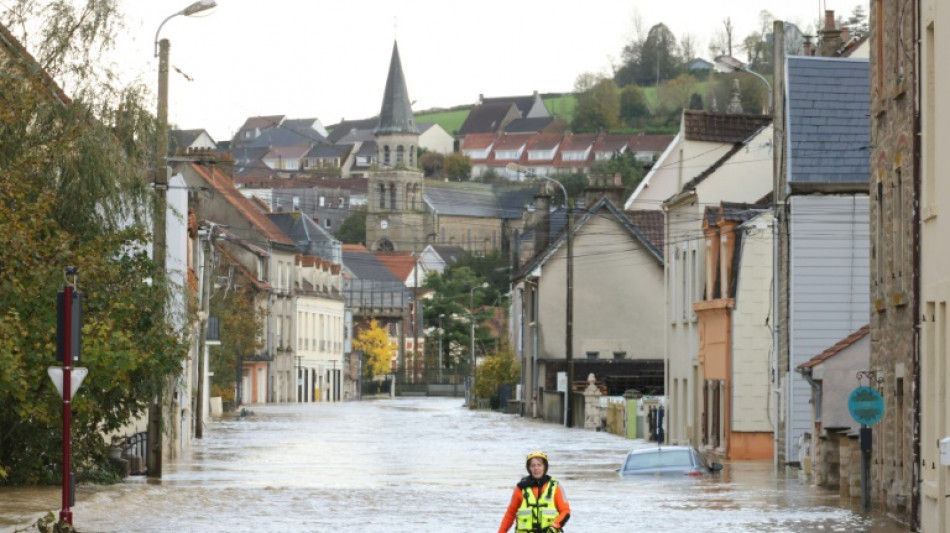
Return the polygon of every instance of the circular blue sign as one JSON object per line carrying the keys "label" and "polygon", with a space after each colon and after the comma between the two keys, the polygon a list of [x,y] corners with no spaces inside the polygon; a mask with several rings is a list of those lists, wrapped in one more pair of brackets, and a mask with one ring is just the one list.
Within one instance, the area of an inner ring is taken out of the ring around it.
{"label": "circular blue sign", "polygon": [[881,394],[874,388],[867,386],[860,386],[853,390],[848,399],[848,406],[850,414],[855,421],[863,425],[872,425],[878,422],[882,418],[884,411],[884,400]]}

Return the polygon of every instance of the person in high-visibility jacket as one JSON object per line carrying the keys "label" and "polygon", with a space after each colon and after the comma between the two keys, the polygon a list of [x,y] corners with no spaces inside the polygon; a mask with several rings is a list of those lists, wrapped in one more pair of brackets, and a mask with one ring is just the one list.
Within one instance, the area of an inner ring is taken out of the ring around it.
{"label": "person in high-visibility jacket", "polygon": [[570,517],[570,508],[561,485],[547,474],[549,465],[547,455],[539,451],[529,453],[526,459],[526,468],[529,474],[518,482],[497,533],[506,533],[514,522],[518,533],[559,533]]}

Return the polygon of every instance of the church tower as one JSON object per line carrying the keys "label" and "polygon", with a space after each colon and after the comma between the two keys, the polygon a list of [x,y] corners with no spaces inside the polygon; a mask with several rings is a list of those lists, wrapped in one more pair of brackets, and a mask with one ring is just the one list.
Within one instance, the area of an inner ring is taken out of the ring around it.
{"label": "church tower", "polygon": [[369,173],[368,180],[366,235],[366,246],[372,250],[389,251],[421,251],[425,244],[425,236],[431,233],[430,219],[427,215],[423,199],[424,189],[424,180],[418,164],[418,150],[419,132],[415,124],[398,50],[398,45],[394,42],[390,66],[377,127],[374,132],[377,146],[377,168]]}

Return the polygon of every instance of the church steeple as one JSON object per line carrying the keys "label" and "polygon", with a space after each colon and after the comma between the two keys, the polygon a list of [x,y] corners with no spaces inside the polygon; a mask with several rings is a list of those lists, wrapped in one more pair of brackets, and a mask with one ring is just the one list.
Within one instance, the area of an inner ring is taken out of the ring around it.
{"label": "church steeple", "polygon": [[398,134],[419,134],[415,124],[398,50],[398,44],[394,42],[391,61],[380,113],[379,123],[375,131],[375,135]]}

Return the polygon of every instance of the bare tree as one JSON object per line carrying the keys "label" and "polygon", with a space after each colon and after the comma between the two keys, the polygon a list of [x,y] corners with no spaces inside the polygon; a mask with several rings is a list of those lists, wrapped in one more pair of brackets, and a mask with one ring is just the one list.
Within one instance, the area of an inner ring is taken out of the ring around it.
{"label": "bare tree", "polygon": [[695,39],[691,34],[687,33],[682,35],[679,41],[681,58],[684,62],[688,62],[696,57],[696,48]]}

